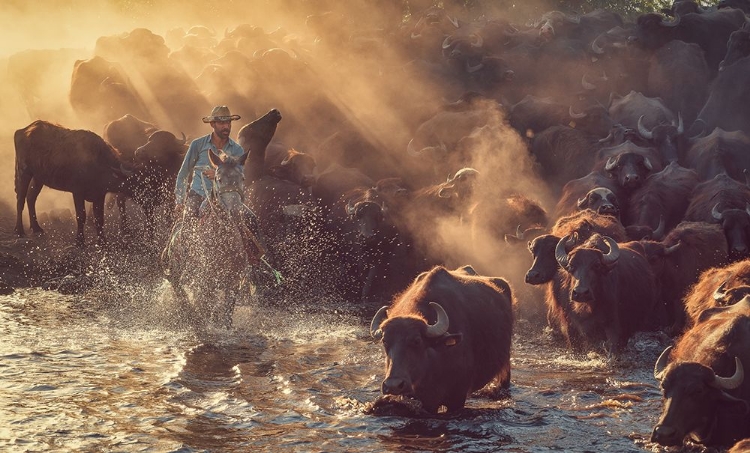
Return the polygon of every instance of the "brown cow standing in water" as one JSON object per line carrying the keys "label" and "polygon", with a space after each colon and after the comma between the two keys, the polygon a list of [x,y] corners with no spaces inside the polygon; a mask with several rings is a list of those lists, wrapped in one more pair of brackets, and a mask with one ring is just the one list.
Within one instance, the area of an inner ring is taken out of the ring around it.
{"label": "brown cow standing in water", "polygon": [[386,355],[386,377],[382,384],[382,394],[410,396],[419,400],[424,410],[434,413],[443,405],[451,412],[462,408],[469,393],[480,389],[491,382],[497,390],[510,387],[510,353],[513,317],[512,311],[513,299],[510,288],[504,279],[478,276],[470,265],[451,271],[439,266],[418,276],[410,286],[388,307],[382,307],[373,318],[371,325],[371,335],[383,344]]}
{"label": "brown cow standing in water", "polygon": [[78,245],[84,245],[85,201],[93,202],[94,221],[99,241],[103,241],[104,201],[107,192],[119,192],[126,177],[115,149],[95,133],[85,130],[71,130],[45,121],[37,120],[26,127],[15,132],[14,138],[16,154],[15,189],[17,196],[17,215],[15,231],[20,238],[25,235],[22,219],[25,199],[28,203],[30,225],[33,233],[44,233],[37,220],[35,202],[43,186],[72,193],[75,206],[77,225],[76,241]]}

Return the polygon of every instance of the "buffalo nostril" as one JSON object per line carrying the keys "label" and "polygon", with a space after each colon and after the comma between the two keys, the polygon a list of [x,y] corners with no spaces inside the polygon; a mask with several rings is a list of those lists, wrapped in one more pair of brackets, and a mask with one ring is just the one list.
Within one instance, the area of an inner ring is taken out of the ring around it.
{"label": "buffalo nostril", "polygon": [[673,438],[677,432],[674,428],[661,425],[657,425],[654,429],[651,436],[651,442],[655,442],[659,443],[663,445],[670,445],[674,444]]}
{"label": "buffalo nostril", "polygon": [[385,396],[385,394],[399,395],[404,393],[406,386],[405,380],[401,379],[390,378],[383,381],[382,388],[382,392]]}

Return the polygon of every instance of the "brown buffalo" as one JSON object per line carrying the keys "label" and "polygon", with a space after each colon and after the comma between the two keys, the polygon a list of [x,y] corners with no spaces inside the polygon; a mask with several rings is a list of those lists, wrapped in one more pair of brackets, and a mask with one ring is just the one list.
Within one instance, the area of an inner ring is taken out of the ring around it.
{"label": "brown buffalo", "polygon": [[664,408],[660,418],[653,430],[650,441],[666,446],[680,446],[687,439],[709,446],[728,447],[743,438],[750,436],[750,413],[747,408],[750,401],[750,382],[744,376],[744,363],[750,363],[750,298],[745,298],[729,310],[719,313],[696,325],[683,335],[673,350],[669,348],[662,353],[654,368],[654,375],[660,383],[664,397]]}
{"label": "brown buffalo", "polygon": [[386,376],[382,384],[382,394],[411,396],[419,400],[426,411],[436,413],[442,405],[449,411],[455,411],[463,407],[468,394],[490,384],[497,390],[509,388],[511,375],[510,354],[513,320],[513,298],[510,286],[501,278],[479,276],[469,265],[452,271],[440,266],[419,275],[405,291],[395,299],[390,307],[383,307],[374,316],[371,325],[371,336],[382,343],[386,356]]}
{"label": "brown buffalo", "polygon": [[743,297],[750,292],[750,260],[745,260],[720,267],[715,267],[704,271],[685,297],[684,301],[689,325],[693,325],[704,311],[719,306],[728,306],[736,303]]}
{"label": "brown buffalo", "polygon": [[616,356],[634,332],[653,327],[653,316],[656,306],[656,283],[647,261],[635,244],[619,244],[610,237],[595,235],[583,244],[567,251],[568,236],[561,239],[556,248],[555,255],[562,271],[561,293],[567,294],[568,316],[572,325],[581,337],[584,348],[604,340],[607,352]]}

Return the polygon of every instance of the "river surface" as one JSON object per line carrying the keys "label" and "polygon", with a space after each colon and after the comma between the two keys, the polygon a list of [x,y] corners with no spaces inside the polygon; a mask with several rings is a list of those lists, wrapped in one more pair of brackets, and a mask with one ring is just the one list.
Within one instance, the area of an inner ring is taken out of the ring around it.
{"label": "river surface", "polygon": [[[647,441],[661,409],[660,391],[652,375],[654,361],[668,340],[656,334],[637,336],[617,363],[598,355],[574,356],[553,342],[540,327],[520,319],[516,325],[512,355],[512,384],[509,399],[497,401],[473,395],[462,412],[429,418],[372,412],[383,376],[383,352],[369,337],[369,319],[352,310],[313,300],[283,304],[245,303],[237,308],[232,329],[215,328],[191,329],[174,322],[178,313],[167,284],[158,280],[144,286],[111,282],[115,298],[95,290],[82,295],[65,295],[37,288],[18,289],[0,301],[0,450],[10,452],[42,451],[197,452],[269,451],[274,452],[426,452],[667,451]],[[693,445],[683,451],[707,451]]]}

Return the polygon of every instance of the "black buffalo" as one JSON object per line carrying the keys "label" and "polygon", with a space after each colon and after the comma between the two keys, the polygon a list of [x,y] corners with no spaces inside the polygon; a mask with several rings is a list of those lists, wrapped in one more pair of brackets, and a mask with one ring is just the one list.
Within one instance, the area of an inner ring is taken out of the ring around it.
{"label": "black buffalo", "polygon": [[115,150],[99,136],[88,130],[71,130],[45,121],[37,120],[26,127],[15,132],[14,139],[16,154],[15,181],[15,189],[17,197],[17,214],[15,232],[20,236],[24,236],[22,217],[25,201],[28,202],[30,224],[32,231],[39,234],[44,233],[37,220],[35,202],[43,186],[72,193],[75,206],[77,225],[76,242],[82,246],[84,242],[84,228],[86,216],[85,201],[93,202],[94,221],[99,240],[104,240],[104,200],[107,192],[117,192],[122,190],[122,184],[127,177]]}

